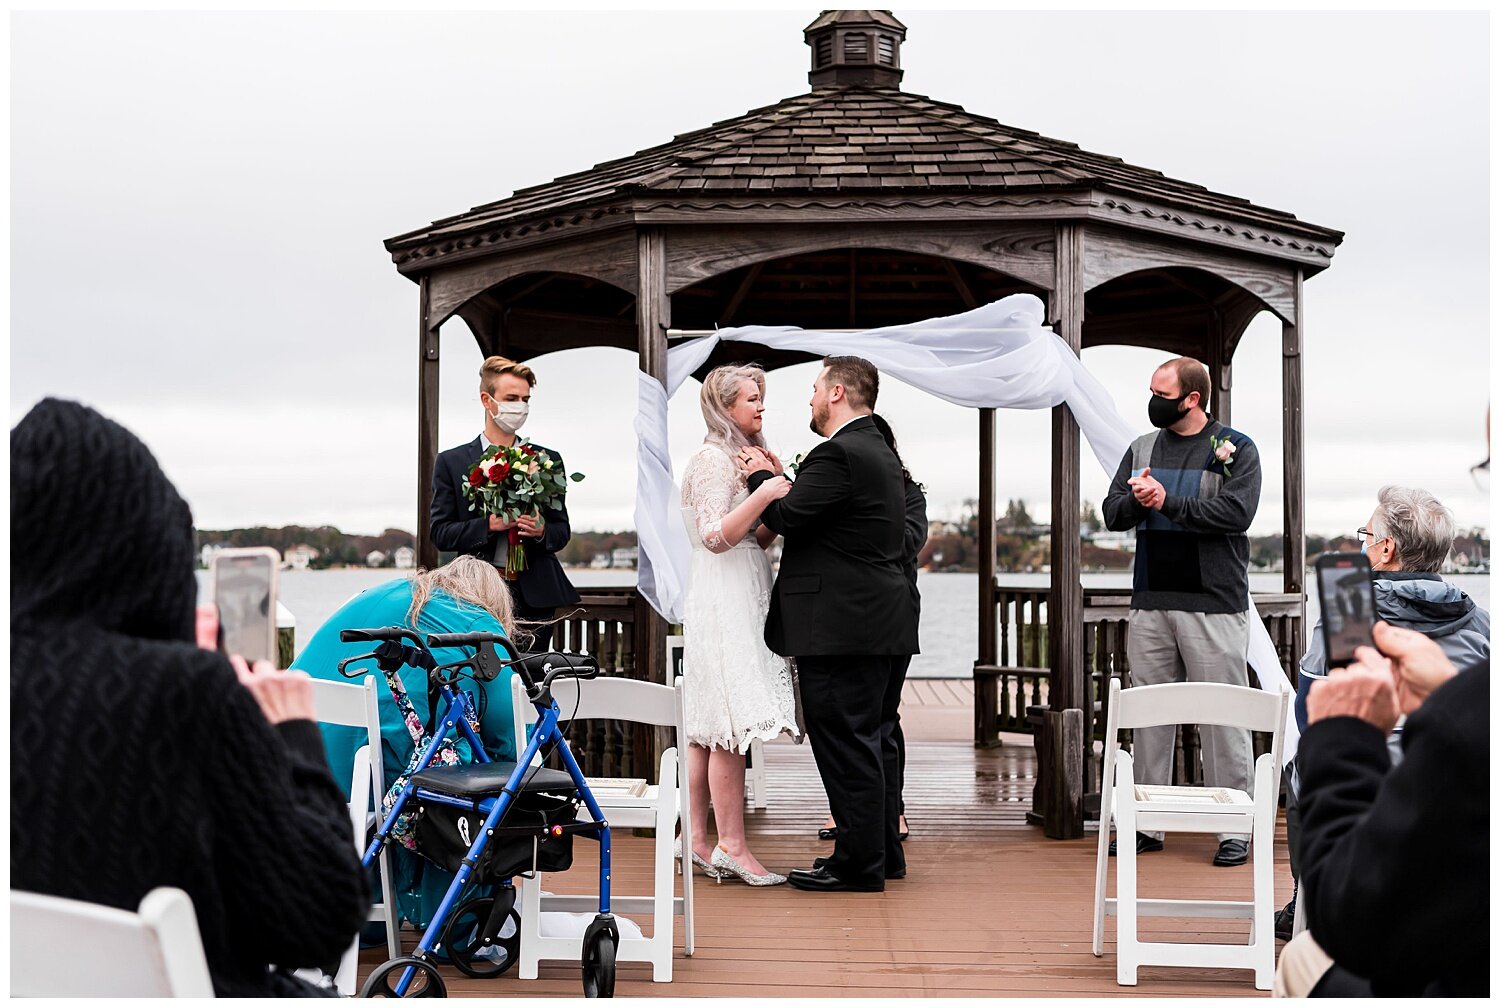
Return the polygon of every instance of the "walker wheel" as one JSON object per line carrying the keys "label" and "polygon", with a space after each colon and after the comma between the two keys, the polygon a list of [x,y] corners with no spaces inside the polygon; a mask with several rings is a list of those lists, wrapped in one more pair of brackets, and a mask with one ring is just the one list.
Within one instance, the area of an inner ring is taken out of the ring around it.
{"label": "walker wheel", "polygon": [[584,994],[585,998],[612,998],[614,993],[616,966],[616,938],[609,931],[600,929],[584,944],[582,974]]}
{"label": "walker wheel", "polygon": [[514,966],[518,959],[520,947],[520,918],[517,909],[512,909],[502,925],[494,945],[505,954],[498,963],[487,955],[475,956],[482,946],[481,932],[487,921],[495,901],[493,897],[477,897],[464,903],[454,912],[444,933],[443,948],[455,968],[469,977],[485,979],[501,975]]}
{"label": "walker wheel", "polygon": [[[386,997],[391,998],[446,997],[446,986],[435,965],[429,962],[415,957],[407,956],[387,961],[377,968],[366,981],[359,993],[360,998]],[[408,970],[413,971],[406,980],[404,992],[398,991]]]}

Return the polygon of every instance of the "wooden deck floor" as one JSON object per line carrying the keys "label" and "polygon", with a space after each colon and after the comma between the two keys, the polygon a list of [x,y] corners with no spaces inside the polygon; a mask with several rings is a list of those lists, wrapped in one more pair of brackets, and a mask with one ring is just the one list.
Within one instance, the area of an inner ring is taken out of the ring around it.
{"label": "wooden deck floor", "polygon": [[[963,680],[909,683],[902,720],[907,729],[908,876],[878,894],[809,894],[785,886],[763,889],[697,877],[697,951],[690,959],[678,954],[673,982],[655,985],[645,964],[620,964],[616,996],[783,997],[1030,996],[1258,996],[1249,971],[1142,967],[1136,988],[1116,986],[1112,918],[1106,924],[1106,955],[1096,960],[1090,950],[1095,834],[1078,841],[1052,841],[1024,822],[1036,766],[1029,738],[1014,736],[998,749],[977,752],[967,740],[972,722],[972,686]],[[777,743],[766,747],[770,806],[746,815],[753,849],[773,871],[807,866],[833,844],[815,839],[828,808],[807,746]],[[1209,862],[1216,845],[1211,836],[1168,837],[1167,850],[1141,859],[1141,895],[1248,900],[1251,868],[1213,868]],[[544,964],[539,980],[522,982],[513,975],[477,982],[445,967],[450,997],[577,997],[581,991],[577,964]],[[1239,942],[1249,933],[1245,922],[1144,918],[1142,938]],[[648,892],[650,839],[626,835],[614,838],[616,894]],[[572,871],[547,877],[546,887],[555,892],[592,893],[598,874],[593,844],[578,842]],[[1276,848],[1277,906],[1290,898],[1291,882],[1282,826]],[[384,950],[369,950],[361,960],[366,972],[384,958]]]}

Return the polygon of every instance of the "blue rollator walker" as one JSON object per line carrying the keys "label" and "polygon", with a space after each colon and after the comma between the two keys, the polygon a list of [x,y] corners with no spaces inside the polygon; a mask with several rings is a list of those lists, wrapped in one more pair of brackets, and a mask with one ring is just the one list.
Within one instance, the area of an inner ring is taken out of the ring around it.
{"label": "blue rollator walker", "polygon": [[[555,652],[520,656],[503,635],[485,632],[428,635],[425,642],[404,627],[342,630],[341,641],[379,641],[373,652],[340,661],[339,672],[350,678],[363,672],[345,670],[352,663],[374,658],[394,690],[401,688],[394,674],[403,664],[425,670],[443,702],[428,739],[363,856],[362,863],[368,870],[395,832],[413,831],[417,853],[456,874],[412,955],[384,962],[361,987],[360,997],[443,997],[447,988],[431,956],[439,943],[453,965],[467,976],[495,977],[513,966],[519,955],[519,920],[513,876],[534,870],[559,871],[571,866],[572,836],[583,835],[600,843],[599,912],[586,929],[582,943],[582,978],[585,997],[613,997],[619,930],[610,908],[611,830],[559,728],[560,713],[549,688],[557,678],[593,679],[599,673],[596,661],[587,655]],[[540,717],[516,763],[491,761],[476,732],[473,699],[455,684],[466,674],[481,683],[493,680],[507,668],[515,669]],[[476,763],[433,765],[453,730],[468,743]],[[473,657],[439,666],[428,647],[473,647]],[[558,754],[566,772],[531,765],[545,745]],[[493,894],[460,900],[470,885],[494,885]],[[581,801],[592,821],[580,821],[576,815]],[[503,953],[498,962],[487,949]]]}

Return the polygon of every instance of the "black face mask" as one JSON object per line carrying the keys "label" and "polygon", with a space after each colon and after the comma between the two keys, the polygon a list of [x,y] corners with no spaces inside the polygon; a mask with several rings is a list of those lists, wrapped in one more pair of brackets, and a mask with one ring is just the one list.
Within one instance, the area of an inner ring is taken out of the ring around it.
{"label": "black face mask", "polygon": [[1180,420],[1185,415],[1178,408],[1191,393],[1187,393],[1175,399],[1166,398],[1153,394],[1148,405],[1148,416],[1152,424],[1158,428],[1166,428]]}

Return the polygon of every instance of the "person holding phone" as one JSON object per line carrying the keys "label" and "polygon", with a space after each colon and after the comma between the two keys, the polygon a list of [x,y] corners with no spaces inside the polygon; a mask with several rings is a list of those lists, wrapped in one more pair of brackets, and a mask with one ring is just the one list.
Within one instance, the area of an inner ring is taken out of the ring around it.
{"label": "person holding phone", "polygon": [[[1303,848],[1308,928],[1282,949],[1275,982],[1276,996],[1486,996],[1489,992],[1490,708],[1488,659],[1460,669],[1445,654],[1436,638],[1380,621],[1373,628],[1374,647],[1359,647],[1353,664],[1313,683],[1307,694],[1308,728],[1301,738]],[[1402,741],[1404,760],[1393,766],[1386,740],[1400,716],[1408,718]]]}
{"label": "person holding phone", "polygon": [[[323,757],[307,676],[216,652],[214,613],[196,609],[195,534],[190,510],[143,443],[126,429],[78,403],[45,398],[11,431],[11,884],[13,888],[135,911],[146,893],[160,886],[180,887],[191,898],[215,992],[221,997],[312,996],[320,991],[292,974],[297,967],[334,967],[364,921],[370,903],[366,876],[354,847],[346,802]],[[89,969],[87,946],[78,950]]]}
{"label": "person holding phone", "polygon": [[[1363,599],[1373,590],[1374,618],[1430,637],[1456,667],[1466,667],[1489,659],[1490,616],[1463,591],[1442,578],[1439,572],[1456,538],[1456,523],[1450,510],[1428,491],[1387,484],[1378,491],[1375,508],[1356,534],[1372,575],[1359,588]],[[1312,686],[1328,675],[1326,636],[1333,613],[1321,613],[1308,638],[1310,646],[1301,658],[1294,709],[1299,732],[1305,732],[1308,723],[1307,698]],[[1286,818],[1294,886],[1301,877],[1300,825],[1300,761],[1291,762],[1285,775],[1287,786]],[[1276,928],[1279,937],[1291,938],[1298,894],[1295,887],[1293,897],[1277,915]],[[1402,753],[1399,726],[1389,738],[1390,758],[1398,763]]]}
{"label": "person holding phone", "polygon": [[[500,356],[487,357],[481,366],[479,398],[486,415],[482,433],[472,441],[440,453],[434,463],[430,524],[433,541],[439,550],[477,557],[504,567],[510,529],[517,529],[527,564],[514,581],[507,581],[516,617],[525,624],[532,638],[531,651],[546,651],[551,644],[553,618],[557,608],[578,604],[580,597],[567,578],[556,556],[570,541],[571,533],[565,501],[512,522],[471,509],[463,492],[464,480],[479,458],[493,445],[514,446],[527,419],[536,376],[532,368]],[[528,442],[537,452],[553,457],[563,472],[561,456],[553,450]]]}
{"label": "person holding phone", "polygon": [[[1221,424],[1205,412],[1210,390],[1209,371],[1197,360],[1180,356],[1161,365],[1151,377],[1148,416],[1157,430],[1136,439],[1122,459],[1102,507],[1105,524],[1111,531],[1138,530],[1127,647],[1132,686],[1188,681],[1250,686],[1247,668],[1248,627],[1253,615],[1248,583],[1249,542],[1246,533],[1258,506],[1262,478],[1257,448],[1250,438]],[[1251,734],[1244,729],[1201,725],[1205,784],[1252,792]],[[1135,761],[1141,784],[1170,784],[1176,726],[1135,730]],[[1248,859],[1248,836],[1220,835],[1214,866],[1242,866]],[[1162,850],[1161,835],[1141,832],[1135,838],[1137,853]]]}

